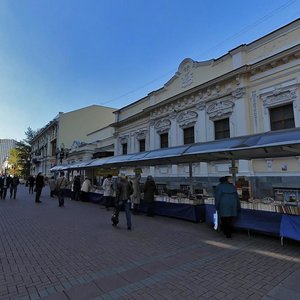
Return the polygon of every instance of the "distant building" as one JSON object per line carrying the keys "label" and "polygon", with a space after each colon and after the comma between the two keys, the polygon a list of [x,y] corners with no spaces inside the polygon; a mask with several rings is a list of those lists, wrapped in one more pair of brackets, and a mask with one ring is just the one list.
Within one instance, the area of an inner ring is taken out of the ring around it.
{"label": "distant building", "polygon": [[6,161],[10,154],[11,149],[15,148],[16,146],[17,141],[12,139],[0,139],[0,163],[1,171],[4,171],[4,165],[3,165],[5,161]]}
{"label": "distant building", "polygon": [[[33,140],[32,148],[31,173],[36,175],[39,171],[48,176],[52,175],[51,174],[49,169],[58,164],[63,164],[70,163],[70,159],[68,159],[71,150],[77,149],[91,142],[90,138],[88,136],[89,134],[107,126],[115,121],[115,117],[113,113],[116,109],[97,105],[92,105],[80,109],[65,113],[61,112],[51,121],[39,131]],[[76,160],[84,160],[92,157],[94,152],[92,150],[90,155],[86,156],[88,151],[84,150],[82,155],[78,154]],[[92,149],[98,147],[96,144]]]}

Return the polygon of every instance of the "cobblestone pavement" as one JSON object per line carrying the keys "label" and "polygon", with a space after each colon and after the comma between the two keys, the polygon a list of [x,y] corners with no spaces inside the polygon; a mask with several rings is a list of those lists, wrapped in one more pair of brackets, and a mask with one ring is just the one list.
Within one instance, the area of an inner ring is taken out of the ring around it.
{"label": "cobblestone pavement", "polygon": [[58,207],[58,199],[50,198],[48,188],[44,189],[40,204],[34,202],[34,195],[29,195],[26,187],[20,185],[17,199],[0,200],[0,256],[1,262],[0,285],[0,299],[55,299],[59,300],[114,299],[294,299],[300,299],[300,243],[286,239],[282,247],[279,238],[253,234],[249,238],[246,232],[237,232],[232,239],[227,239],[204,223],[196,223],[157,216],[150,218],[143,215],[133,215],[133,231],[128,231],[125,222],[125,215],[121,212],[119,228],[114,228],[110,223],[111,212],[105,210],[103,206],[90,203],[76,202],[66,198],[65,207]]}

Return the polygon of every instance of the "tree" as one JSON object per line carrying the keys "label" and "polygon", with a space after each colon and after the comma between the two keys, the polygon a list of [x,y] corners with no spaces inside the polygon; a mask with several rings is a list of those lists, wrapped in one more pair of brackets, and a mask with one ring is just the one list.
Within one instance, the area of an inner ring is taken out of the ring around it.
{"label": "tree", "polygon": [[9,163],[10,174],[13,173],[13,175],[17,175],[19,176],[21,175],[20,164],[20,157],[18,149],[14,148],[10,150],[8,161]]}
{"label": "tree", "polygon": [[34,138],[36,134],[36,132],[29,127],[28,127],[26,133],[25,131],[26,138],[16,143],[16,146],[11,152],[8,160],[10,165],[13,166],[15,172],[20,176],[24,177],[28,177],[30,173],[31,150],[32,143]]}

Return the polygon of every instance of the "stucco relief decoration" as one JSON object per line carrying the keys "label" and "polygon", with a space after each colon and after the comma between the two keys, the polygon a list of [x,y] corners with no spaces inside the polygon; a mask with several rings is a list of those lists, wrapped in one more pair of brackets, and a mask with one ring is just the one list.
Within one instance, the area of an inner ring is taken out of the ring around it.
{"label": "stucco relief decoration", "polygon": [[245,88],[239,88],[237,89],[232,92],[232,96],[235,98],[241,98],[245,95],[246,91]]}
{"label": "stucco relief decoration", "polygon": [[135,131],[135,136],[137,140],[142,140],[146,138],[147,130],[140,130],[136,132]]}
{"label": "stucco relief decoration", "polygon": [[181,87],[184,88],[190,86],[193,82],[192,64],[189,62],[190,63],[186,63],[184,67],[182,68],[181,79]]}
{"label": "stucco relief decoration", "polygon": [[120,143],[122,144],[126,144],[128,141],[129,136],[127,135],[125,136],[123,136],[119,138]]}
{"label": "stucco relief decoration", "polygon": [[223,100],[219,100],[208,106],[207,113],[209,116],[209,117],[211,120],[220,118],[222,117],[231,115],[233,111],[234,103],[233,101],[227,100],[221,101]]}
{"label": "stucco relief decoration", "polygon": [[200,110],[201,111],[205,109],[205,103],[203,102],[201,103],[199,103],[195,105],[196,109]]}
{"label": "stucco relief decoration", "polygon": [[295,88],[294,90],[287,90],[283,91],[279,89],[275,89],[272,94],[266,96],[262,96],[263,102],[264,107],[269,107],[280,104],[284,104],[292,101],[296,99],[297,97]]}
{"label": "stucco relief decoration", "polygon": [[182,128],[191,126],[195,124],[197,120],[198,114],[196,112],[192,111],[187,111],[179,114],[177,118],[177,121],[180,127],[182,127]]}
{"label": "stucco relief decoration", "polygon": [[168,119],[164,119],[157,121],[154,127],[156,130],[158,134],[164,133],[170,130],[171,126],[171,121]]}

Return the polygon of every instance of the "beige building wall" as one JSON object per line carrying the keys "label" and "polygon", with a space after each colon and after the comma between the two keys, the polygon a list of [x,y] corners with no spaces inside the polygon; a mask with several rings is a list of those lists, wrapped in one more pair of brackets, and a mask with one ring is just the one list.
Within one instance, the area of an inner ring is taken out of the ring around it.
{"label": "beige building wall", "polygon": [[78,141],[88,142],[88,138],[87,134],[96,130],[102,127],[105,127],[110,124],[114,122],[115,118],[113,113],[116,109],[95,105],[91,106],[87,107],[70,112],[66,113],[61,113],[59,119],[59,127],[58,140],[57,144],[59,148],[63,142],[65,148],[70,148],[74,140],[80,140]]}

